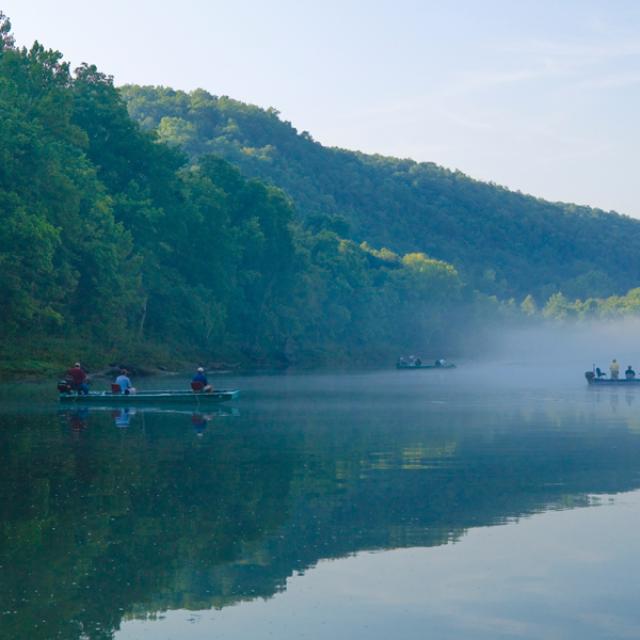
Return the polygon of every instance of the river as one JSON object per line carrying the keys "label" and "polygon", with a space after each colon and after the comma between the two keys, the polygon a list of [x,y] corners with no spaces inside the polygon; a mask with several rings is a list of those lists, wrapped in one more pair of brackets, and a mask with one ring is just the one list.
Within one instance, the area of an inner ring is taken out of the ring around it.
{"label": "river", "polygon": [[550,372],[513,364],[494,369],[472,365],[449,371],[373,371],[215,377],[216,385],[242,388],[241,400],[217,408],[63,409],[53,401],[33,402],[23,389],[23,400],[5,392],[0,403],[0,637],[13,640],[64,640],[353,639],[640,638],[640,389],[590,389],[576,368]]}

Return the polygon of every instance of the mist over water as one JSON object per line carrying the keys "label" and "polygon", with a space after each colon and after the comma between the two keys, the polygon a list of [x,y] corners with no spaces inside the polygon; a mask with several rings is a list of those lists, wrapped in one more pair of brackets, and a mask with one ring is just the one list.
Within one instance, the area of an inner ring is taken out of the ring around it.
{"label": "mist over water", "polygon": [[621,319],[621,320],[550,325],[523,329],[506,331],[495,340],[495,357],[496,361],[528,366],[548,366],[551,374],[558,369],[565,371],[569,366],[588,371],[594,363],[604,370],[614,357],[620,364],[640,366],[640,320],[633,318]]}

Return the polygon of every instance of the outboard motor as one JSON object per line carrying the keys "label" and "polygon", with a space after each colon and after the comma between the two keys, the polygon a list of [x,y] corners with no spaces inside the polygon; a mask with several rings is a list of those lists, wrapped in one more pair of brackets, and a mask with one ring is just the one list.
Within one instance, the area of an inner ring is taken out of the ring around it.
{"label": "outboard motor", "polygon": [[595,376],[594,372],[592,371],[589,371],[585,372],[585,377],[587,381],[589,384],[593,384],[593,383]]}
{"label": "outboard motor", "polygon": [[66,380],[59,380],[57,384],[57,388],[60,393],[64,393],[68,394],[72,392],[72,388],[70,383]]}

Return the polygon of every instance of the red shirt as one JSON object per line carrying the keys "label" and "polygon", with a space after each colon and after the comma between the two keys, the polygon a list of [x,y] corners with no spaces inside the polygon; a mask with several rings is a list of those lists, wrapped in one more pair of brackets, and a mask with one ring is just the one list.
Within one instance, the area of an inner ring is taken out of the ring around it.
{"label": "red shirt", "polygon": [[79,367],[72,367],[67,371],[67,375],[72,381],[74,385],[79,385],[83,383],[86,379],[86,375],[84,371]]}

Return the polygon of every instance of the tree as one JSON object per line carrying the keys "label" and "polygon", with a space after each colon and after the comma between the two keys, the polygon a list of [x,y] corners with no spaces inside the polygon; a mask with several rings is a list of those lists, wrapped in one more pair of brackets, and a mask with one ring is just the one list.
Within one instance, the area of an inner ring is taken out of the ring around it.
{"label": "tree", "polygon": [[523,300],[520,306],[522,312],[527,316],[531,317],[537,315],[537,306],[535,300],[531,294],[528,294]]}

